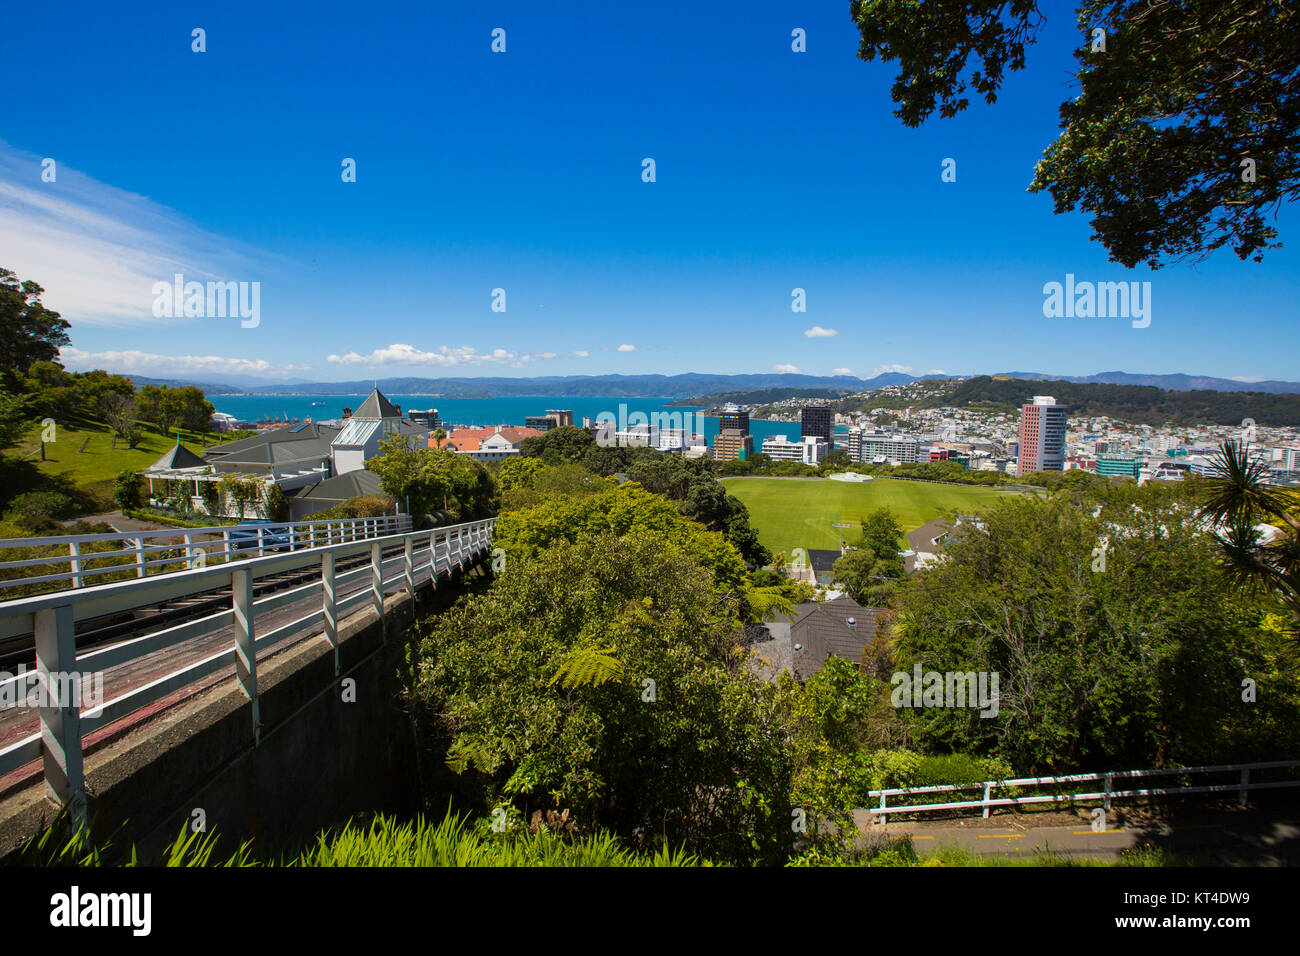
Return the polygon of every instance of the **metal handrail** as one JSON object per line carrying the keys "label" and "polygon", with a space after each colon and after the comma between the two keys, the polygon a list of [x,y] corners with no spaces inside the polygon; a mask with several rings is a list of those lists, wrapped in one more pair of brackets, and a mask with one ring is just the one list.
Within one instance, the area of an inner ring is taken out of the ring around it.
{"label": "metal handrail", "polygon": [[[1259,783],[1250,781],[1250,771],[1300,767],[1300,759],[1267,762],[1117,771],[1044,777],[1013,778],[1004,780],[915,787],[886,788],[868,791],[868,797],[879,798],[878,806],[864,809],[884,824],[889,814],[920,813],[980,807],[986,819],[991,807],[1038,803],[1101,800],[1109,810],[1111,800],[1130,797],[1219,792],[1238,792],[1240,804],[1245,805],[1249,790],[1300,787],[1300,780]],[[1191,787],[1174,787],[1115,790],[1115,779],[1179,775],[1222,773],[1239,773],[1237,783]],[[1104,789],[1098,792],[993,798],[993,791],[1002,788],[1047,786],[1083,782],[1104,783]],[[887,806],[887,797],[899,795],[963,791],[983,788],[983,799],[914,805],[898,804]]]}
{"label": "metal handrail", "polygon": [[[42,575],[22,576],[0,580],[0,590],[58,581],[70,581],[73,588],[85,587],[92,577],[134,571],[137,577],[145,577],[153,567],[178,566],[189,568],[205,565],[209,559],[221,559],[228,562],[251,553],[259,557],[287,545],[292,551],[304,546],[315,546],[319,538],[329,542],[362,539],[411,529],[411,516],[404,514],[387,514],[373,517],[329,519],[268,524],[260,523],[121,532],[0,539],[0,549],[67,546],[67,553],[0,562],[0,573],[14,568],[67,565],[70,570]],[[107,551],[87,551],[84,546],[109,541],[134,544]],[[89,563],[133,557],[133,562],[123,561],[93,568]],[[169,544],[145,543],[164,538]],[[242,547],[238,541],[248,538],[250,546]],[[200,541],[204,537],[221,541]]]}
{"label": "metal handrail", "polygon": [[[27,701],[31,684],[63,689],[108,669],[232,625],[235,639],[228,648],[176,669],[83,714],[80,699],[39,702],[41,731],[0,749],[0,777],[43,756],[47,794],[79,814],[85,814],[82,736],[232,664],[243,693],[251,700],[254,741],[261,739],[256,653],[292,635],[320,627],[333,648],[336,676],[339,670],[339,623],[344,613],[368,604],[383,621],[385,592],[416,591],[417,577],[425,572],[435,588],[440,574],[452,575],[484,557],[490,549],[495,518],[442,527],[325,544],[284,553],[26,597],[0,603],[0,637],[33,634],[36,647],[36,671],[0,676],[0,689]],[[76,622],[224,589],[229,587],[229,608],[104,648],[76,651]],[[255,634],[255,615],[320,594],[321,607],[262,635]],[[254,599],[253,583],[259,578],[319,566],[321,576],[307,584]],[[370,565],[336,573],[336,561],[369,553]],[[339,584],[369,576],[370,587],[344,597],[338,595]],[[401,572],[386,578],[385,565],[400,562]],[[400,545],[401,554],[386,558],[383,551]]]}

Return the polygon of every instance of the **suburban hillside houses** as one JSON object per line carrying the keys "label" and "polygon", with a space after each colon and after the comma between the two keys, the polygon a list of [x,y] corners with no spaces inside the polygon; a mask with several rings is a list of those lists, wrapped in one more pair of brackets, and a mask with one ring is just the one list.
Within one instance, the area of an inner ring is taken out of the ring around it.
{"label": "suburban hillside houses", "polygon": [[[378,494],[378,477],[365,469],[365,462],[379,453],[380,441],[400,435],[416,447],[428,444],[429,427],[403,418],[400,407],[394,405],[376,388],[340,426],[311,422],[298,423],[214,447],[201,456],[179,444],[142,473],[150,500],[156,504],[188,498],[188,509],[222,517],[261,517],[266,491],[276,484],[289,500],[291,519],[298,520],[360,494]],[[248,498],[242,503],[231,495],[234,487]]]}

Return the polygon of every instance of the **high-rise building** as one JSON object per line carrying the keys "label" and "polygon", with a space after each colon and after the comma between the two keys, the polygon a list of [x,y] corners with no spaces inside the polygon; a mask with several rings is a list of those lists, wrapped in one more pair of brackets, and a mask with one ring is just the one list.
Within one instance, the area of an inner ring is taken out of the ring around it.
{"label": "high-rise building", "polygon": [[532,428],[544,432],[549,430],[555,427],[555,421],[550,415],[544,416],[526,416],[524,425],[528,428]]}
{"label": "high-rise building", "polygon": [[862,462],[863,440],[863,436],[862,429],[856,425],[849,428],[847,439],[847,449],[850,459],[855,462]]}
{"label": "high-rise building", "polygon": [[753,454],[753,439],[751,435],[743,434],[737,430],[731,429],[718,432],[714,440],[712,451],[712,458],[716,461],[726,461],[740,459],[746,459]]}
{"label": "high-rise building", "polygon": [[801,437],[815,436],[826,442],[829,448],[834,448],[833,433],[833,413],[829,407],[807,406],[802,409],[801,416]]}
{"label": "high-rise building", "polygon": [[573,426],[574,422],[573,414],[572,410],[546,410],[546,416],[554,421],[556,427]]}
{"label": "high-rise building", "polygon": [[919,439],[902,436],[893,436],[874,435],[863,437],[861,458],[863,462],[915,463],[919,461]]}
{"label": "high-rise building", "polygon": [[1053,396],[1034,396],[1033,403],[1022,405],[1019,438],[1019,455],[1016,475],[1022,476],[1041,471],[1062,471],[1064,467],[1066,420],[1067,406],[1057,404]]}
{"label": "high-rise building", "polygon": [[750,427],[749,412],[734,405],[726,405],[720,416],[719,431],[737,431],[745,435],[750,434]]}

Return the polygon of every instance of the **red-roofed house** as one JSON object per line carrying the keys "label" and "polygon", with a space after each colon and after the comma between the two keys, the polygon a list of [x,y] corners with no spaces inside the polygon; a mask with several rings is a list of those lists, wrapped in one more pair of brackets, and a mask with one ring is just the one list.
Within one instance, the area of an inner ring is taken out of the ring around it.
{"label": "red-roofed house", "polygon": [[[454,449],[458,454],[466,454],[480,461],[500,461],[517,456],[523,439],[542,434],[540,429],[499,425],[480,429],[457,429],[452,431],[443,439],[441,447]],[[437,447],[435,439],[430,436],[429,447]]]}

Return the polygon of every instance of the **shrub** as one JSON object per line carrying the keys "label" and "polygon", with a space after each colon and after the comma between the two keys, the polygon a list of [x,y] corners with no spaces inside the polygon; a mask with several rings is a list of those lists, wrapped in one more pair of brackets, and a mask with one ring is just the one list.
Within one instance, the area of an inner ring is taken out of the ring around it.
{"label": "shrub", "polygon": [[265,504],[266,516],[270,520],[279,522],[288,521],[290,517],[290,502],[278,484],[271,484],[266,494]]}
{"label": "shrub", "polygon": [[61,492],[49,491],[27,492],[13,499],[6,515],[8,519],[29,530],[38,531],[48,529],[55,521],[70,517],[77,511],[77,502],[71,497]]}
{"label": "shrub", "polygon": [[118,508],[124,510],[138,508],[143,504],[142,485],[142,480],[137,474],[129,470],[124,470],[117,475],[114,482],[113,498]]}

